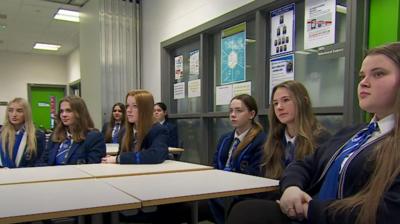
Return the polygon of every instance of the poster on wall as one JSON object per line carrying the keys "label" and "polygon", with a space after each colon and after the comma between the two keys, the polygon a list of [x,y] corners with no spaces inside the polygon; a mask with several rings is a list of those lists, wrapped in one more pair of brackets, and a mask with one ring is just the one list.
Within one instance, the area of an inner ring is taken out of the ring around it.
{"label": "poster on wall", "polygon": [[271,30],[270,34],[271,38],[271,56],[287,53],[293,51],[294,47],[295,39],[294,35],[295,33],[295,4],[290,4],[275,10],[271,12]]}
{"label": "poster on wall", "polygon": [[232,85],[225,85],[221,86],[216,86],[216,95],[215,93],[216,100],[215,98],[216,105],[227,105],[229,104],[232,97],[233,93]]}
{"label": "poster on wall", "polygon": [[57,107],[56,98],[55,96],[50,96],[50,127],[52,130],[55,126],[56,116],[56,105]]}
{"label": "poster on wall", "polygon": [[294,56],[295,55],[291,54],[289,55],[275,58],[270,60],[270,92],[269,96],[271,96],[272,89],[277,85],[285,81],[290,80],[294,80]]}
{"label": "poster on wall", "polygon": [[233,94],[232,97],[242,94],[246,94],[251,95],[251,81],[246,82],[238,83],[232,85],[232,90]]}
{"label": "poster on wall", "polygon": [[199,75],[199,50],[196,50],[189,53],[189,74],[192,75]]}
{"label": "poster on wall", "polygon": [[199,79],[194,80],[188,81],[188,98],[199,97],[201,96],[201,80]]}
{"label": "poster on wall", "polygon": [[176,80],[180,79],[183,75],[183,55],[180,55],[175,57],[175,80]]}
{"label": "poster on wall", "polygon": [[335,29],[336,7],[336,0],[305,0],[305,11],[304,34],[304,49],[314,48],[331,44],[334,44],[335,40]]}
{"label": "poster on wall", "polygon": [[243,23],[222,31],[221,48],[221,85],[244,81],[246,78],[245,74],[246,60],[245,56],[246,52],[246,25],[247,24]]}
{"label": "poster on wall", "polygon": [[175,83],[174,86],[174,97],[175,101],[177,99],[181,99],[185,98],[185,82],[181,82],[179,83]]}

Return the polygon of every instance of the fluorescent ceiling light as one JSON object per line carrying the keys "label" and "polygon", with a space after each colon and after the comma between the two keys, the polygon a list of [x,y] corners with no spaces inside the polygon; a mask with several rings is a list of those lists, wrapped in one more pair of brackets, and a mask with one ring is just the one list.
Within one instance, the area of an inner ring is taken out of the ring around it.
{"label": "fluorescent ceiling light", "polygon": [[55,16],[54,15],[54,19],[68,21],[75,22],[79,22],[79,12],[75,11],[72,11],[63,9],[59,9]]}
{"label": "fluorescent ceiling light", "polygon": [[45,50],[56,51],[62,46],[60,45],[46,44],[42,43],[36,43],[33,48],[36,49]]}

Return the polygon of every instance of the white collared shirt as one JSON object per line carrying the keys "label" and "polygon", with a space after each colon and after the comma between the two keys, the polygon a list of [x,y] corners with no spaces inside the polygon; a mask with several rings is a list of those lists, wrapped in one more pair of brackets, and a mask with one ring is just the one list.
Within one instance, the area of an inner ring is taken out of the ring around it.
{"label": "white collared shirt", "polygon": [[285,130],[285,137],[286,143],[290,142],[294,145],[295,145],[296,137],[297,136],[291,137],[289,136],[287,132],[287,130]]}
{"label": "white collared shirt", "polygon": [[233,149],[236,137],[240,141],[239,143],[240,145],[240,142],[242,142],[244,138],[250,130],[252,128],[250,128],[248,129],[241,134],[239,135],[236,131],[235,129],[234,140],[232,142],[228,155],[228,159],[227,159],[225,167],[229,167],[231,158],[232,157]]}

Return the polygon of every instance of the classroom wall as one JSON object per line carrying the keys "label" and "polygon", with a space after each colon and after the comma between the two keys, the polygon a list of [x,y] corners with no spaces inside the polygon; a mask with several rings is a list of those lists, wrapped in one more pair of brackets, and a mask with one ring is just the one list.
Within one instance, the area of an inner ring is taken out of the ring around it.
{"label": "classroom wall", "polygon": [[[28,90],[27,83],[48,84],[58,84],[65,85],[67,81],[67,65],[65,56],[40,55],[34,54],[17,53],[6,51],[0,51],[0,101],[8,101],[16,97],[28,98]],[[5,106],[0,106],[0,123],[3,123],[4,119]]]}
{"label": "classroom wall", "polygon": [[99,9],[100,5],[99,1],[90,1],[81,8],[80,25],[80,53],[81,91],[81,95],[87,105],[89,111],[95,124],[95,127],[101,129],[102,125],[101,90],[100,44],[100,32]]}
{"label": "classroom wall", "polygon": [[80,55],[79,48],[77,48],[67,56],[67,70],[68,76],[67,80],[69,84],[70,83],[78,80],[81,78],[80,67]]}
{"label": "classroom wall", "polygon": [[155,97],[155,101],[161,100],[160,54],[160,44],[161,42],[202,24],[208,21],[253,1],[251,0],[169,0],[147,0],[142,2],[142,88],[146,89],[152,92]]}

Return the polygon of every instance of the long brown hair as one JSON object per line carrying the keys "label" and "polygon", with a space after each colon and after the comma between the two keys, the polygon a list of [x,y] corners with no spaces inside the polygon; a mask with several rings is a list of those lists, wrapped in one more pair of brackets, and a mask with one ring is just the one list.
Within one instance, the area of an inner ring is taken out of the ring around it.
{"label": "long brown hair", "polygon": [[121,121],[121,125],[124,125],[126,114],[125,105],[122,103],[118,102],[113,105],[111,114],[109,123],[108,124],[104,137],[106,142],[111,142],[112,140],[112,132],[115,125],[116,121],[113,114],[115,112],[113,112],[116,106],[119,106],[122,112]]}
{"label": "long brown hair", "polygon": [[1,130],[1,142],[3,151],[8,150],[9,155],[12,155],[15,142],[15,134],[16,132],[14,126],[10,123],[8,113],[10,106],[15,103],[22,105],[24,114],[24,120],[25,131],[27,134],[27,138],[26,143],[29,157],[31,158],[37,153],[37,149],[36,142],[37,144],[36,135],[36,131],[35,127],[33,123],[31,108],[29,104],[25,99],[21,98],[15,98],[10,101],[7,105],[4,122],[3,126]]}
{"label": "long brown hair", "polygon": [[251,121],[252,125],[252,127],[241,142],[239,144],[233,155],[233,158],[236,158],[246,146],[256,138],[259,133],[263,131],[261,124],[257,121],[255,119],[258,113],[258,109],[257,104],[254,98],[251,96],[247,94],[242,94],[236,96],[232,98],[230,102],[234,100],[239,100],[246,106],[249,111],[250,112],[254,110],[255,114]]}
{"label": "long brown hair", "polygon": [[[349,212],[358,206],[360,210],[357,217],[356,223],[361,224],[371,224],[376,223],[379,204],[382,199],[384,192],[388,190],[393,183],[395,179],[400,173],[400,167],[398,163],[400,160],[400,147],[399,143],[400,139],[400,90],[398,90],[395,106],[395,113],[396,121],[394,125],[394,130],[383,140],[376,146],[369,159],[373,161],[374,169],[368,181],[361,191],[352,196],[346,198],[332,203],[328,209],[333,208],[330,212],[334,215],[338,213]],[[372,49],[366,55],[384,55],[393,61],[400,70],[400,43],[397,42]]]}
{"label": "long brown hair", "polygon": [[[308,93],[305,87],[300,82],[293,80],[286,81],[275,86],[272,91],[271,98],[271,103],[273,100],[273,96],[278,88],[284,88],[288,90],[296,108],[295,121],[295,127],[297,128],[295,157],[297,159],[302,159],[307,155],[313,152],[317,146],[316,137],[320,135],[323,128],[313,114],[311,101]],[[264,146],[264,161],[263,165],[265,168],[265,176],[271,178],[277,179],[281,177],[284,167],[283,161],[284,155],[284,144],[282,143],[284,136],[286,125],[280,122],[275,113],[273,105],[270,105],[269,110],[269,130],[267,140]]]}
{"label": "long brown hair", "polygon": [[125,131],[122,142],[122,151],[131,151],[133,147],[132,147],[134,135],[134,128],[137,131],[136,142],[134,149],[136,151],[141,151],[141,146],[145,137],[151,128],[154,123],[153,112],[154,100],[153,95],[149,92],[145,90],[131,90],[126,96],[126,103],[129,96],[134,97],[137,105],[138,111],[138,120],[137,124],[133,123],[129,123],[128,119],[125,120]]}
{"label": "long brown hair", "polygon": [[67,137],[66,128],[62,122],[61,119],[60,107],[63,102],[68,102],[74,115],[74,123],[68,127],[68,131],[72,134],[73,141],[78,142],[85,140],[87,132],[94,129],[94,123],[90,115],[86,105],[83,99],[78,96],[65,96],[59,103],[58,109],[57,124],[52,137],[52,141],[57,142],[63,142]]}

